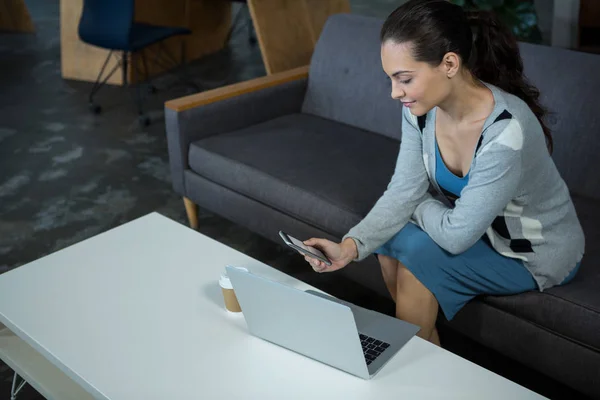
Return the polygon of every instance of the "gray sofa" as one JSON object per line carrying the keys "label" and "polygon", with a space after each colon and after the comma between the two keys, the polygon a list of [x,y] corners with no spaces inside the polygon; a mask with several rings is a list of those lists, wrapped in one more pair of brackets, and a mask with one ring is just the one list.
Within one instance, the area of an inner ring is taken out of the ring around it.
{"label": "gray sofa", "polygon": [[[194,220],[193,203],[210,210],[279,243],[278,231],[282,229],[301,237],[319,236],[337,240],[364,217],[385,189],[393,171],[401,137],[401,111],[399,103],[391,99],[389,84],[381,68],[378,36],[382,20],[354,15],[335,15],[329,19],[316,46],[309,69],[298,69],[171,101],[165,105],[170,162],[174,190],[185,198],[192,225]],[[527,76],[541,90],[543,102],[556,114],[550,119],[555,141],[554,159],[570,189],[586,234],[586,254],[579,273],[570,284],[541,293],[535,292],[506,297],[484,297],[471,302],[450,322],[441,319],[440,323],[589,396],[600,397],[600,223],[600,180],[597,175],[600,166],[600,56],[528,44],[520,44]],[[339,272],[381,295],[388,296],[375,257],[370,257],[363,262],[352,264]]]}

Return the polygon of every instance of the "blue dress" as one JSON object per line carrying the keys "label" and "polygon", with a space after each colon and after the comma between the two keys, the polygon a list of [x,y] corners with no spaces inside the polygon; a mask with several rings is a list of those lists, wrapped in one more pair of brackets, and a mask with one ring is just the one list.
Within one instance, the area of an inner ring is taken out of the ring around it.
{"label": "blue dress", "polygon": [[[374,253],[383,254],[398,260],[435,296],[446,319],[451,320],[460,309],[478,294],[507,295],[516,294],[537,289],[538,287],[530,272],[526,269],[521,260],[505,257],[494,249],[485,235],[469,249],[459,255],[453,255],[440,247],[423,231],[416,224],[408,223],[405,227]],[[441,167],[436,169],[435,179],[445,195],[451,199],[460,197],[461,190],[468,184],[469,175],[458,177],[448,169],[442,158],[436,140],[436,164]],[[562,283],[567,283],[573,278],[579,268],[579,264]]]}

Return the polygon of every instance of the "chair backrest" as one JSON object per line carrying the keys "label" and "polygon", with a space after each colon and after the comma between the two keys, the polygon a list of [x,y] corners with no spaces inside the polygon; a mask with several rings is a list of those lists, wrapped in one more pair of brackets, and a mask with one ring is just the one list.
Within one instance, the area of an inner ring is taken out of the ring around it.
{"label": "chair backrest", "polygon": [[554,141],[553,159],[571,191],[577,194],[600,199],[600,180],[596,174],[600,169],[600,55],[579,52],[558,48],[525,43],[521,43],[520,47],[524,65],[524,71],[529,81],[539,89],[541,94],[540,99],[553,115],[547,119]]}
{"label": "chair backrest", "polygon": [[135,0],[84,0],[82,13],[78,28],[78,33],[81,40],[89,44],[109,49],[120,49],[129,47],[130,37],[130,33],[134,19]]}
{"label": "chair backrest", "polygon": [[364,129],[397,139],[401,138],[401,124],[402,116],[401,103],[391,98],[391,87],[381,65],[379,34],[383,21],[370,17],[348,14],[338,14],[330,17],[324,27],[314,50],[310,65],[308,86],[303,107],[303,112],[319,116]]}

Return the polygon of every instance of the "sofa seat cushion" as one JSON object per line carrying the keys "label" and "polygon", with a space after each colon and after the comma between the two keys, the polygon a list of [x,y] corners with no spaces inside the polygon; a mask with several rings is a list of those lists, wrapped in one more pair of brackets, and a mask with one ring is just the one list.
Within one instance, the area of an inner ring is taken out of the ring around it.
{"label": "sofa seat cushion", "polygon": [[600,242],[600,209],[598,200],[574,196],[573,200],[586,237],[586,251],[579,271],[572,281],[565,285],[552,288],[543,293],[531,292],[513,296],[499,297],[486,296],[483,300],[496,307],[533,323],[557,334],[578,342],[583,345],[600,351],[600,249],[595,244]]}
{"label": "sofa seat cushion", "polygon": [[189,165],[194,172],[212,181],[258,201],[325,231],[341,236],[359,221],[372,207],[385,190],[394,170],[399,144],[397,140],[319,117],[306,114],[291,114],[263,123],[239,130],[206,138],[193,143],[189,151]]}

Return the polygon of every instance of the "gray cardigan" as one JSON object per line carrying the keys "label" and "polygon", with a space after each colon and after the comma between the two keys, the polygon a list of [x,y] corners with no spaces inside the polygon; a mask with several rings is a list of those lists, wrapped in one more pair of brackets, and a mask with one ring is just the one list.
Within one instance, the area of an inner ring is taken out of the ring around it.
{"label": "gray cardigan", "polygon": [[[440,247],[453,254],[463,253],[486,234],[495,249],[504,256],[522,260],[542,290],[560,283],[583,257],[585,241],[568,189],[548,152],[541,126],[533,113],[524,101],[487,83],[493,94],[496,105],[484,124],[483,131],[472,162],[469,181],[454,205],[447,200],[434,179],[436,171],[435,142],[436,107],[420,120],[404,108],[403,114],[402,140],[395,170],[387,189],[365,218],[343,237],[355,239],[358,250],[357,261],[365,258],[390,239],[410,221],[415,223],[429,235]],[[432,186],[435,199],[428,190]]]}

